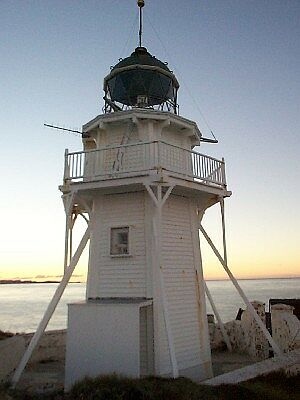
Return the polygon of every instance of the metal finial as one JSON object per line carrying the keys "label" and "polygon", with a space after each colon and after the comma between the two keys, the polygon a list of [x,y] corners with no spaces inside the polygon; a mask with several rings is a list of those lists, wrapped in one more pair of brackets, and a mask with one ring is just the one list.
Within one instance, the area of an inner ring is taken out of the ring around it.
{"label": "metal finial", "polygon": [[142,9],[144,6],[145,5],[144,0],[137,0],[137,4],[139,8],[139,47],[142,47]]}

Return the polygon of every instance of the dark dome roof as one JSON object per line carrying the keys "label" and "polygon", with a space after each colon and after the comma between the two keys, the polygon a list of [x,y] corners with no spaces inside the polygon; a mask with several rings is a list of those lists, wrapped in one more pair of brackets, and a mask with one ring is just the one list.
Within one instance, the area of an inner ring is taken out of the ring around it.
{"label": "dark dome roof", "polygon": [[168,101],[176,105],[176,94],[179,87],[178,81],[174,75],[169,69],[166,64],[162,62],[150,54],[145,47],[137,47],[133,53],[128,57],[120,61],[112,68],[110,74],[104,78],[104,87],[105,93],[108,93],[111,100],[130,106],[150,106],[159,105]]}
{"label": "dark dome roof", "polygon": [[155,57],[150,54],[145,47],[137,47],[133,53],[128,57],[122,60],[112,68],[112,71],[118,68],[126,67],[127,66],[140,64],[141,65],[146,65],[155,66],[163,69],[169,72],[171,72],[165,63],[162,62]]}

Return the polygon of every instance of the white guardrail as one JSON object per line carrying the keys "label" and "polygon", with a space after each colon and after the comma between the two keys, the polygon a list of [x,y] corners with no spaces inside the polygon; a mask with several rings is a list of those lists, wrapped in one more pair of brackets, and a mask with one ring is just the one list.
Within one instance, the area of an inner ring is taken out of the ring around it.
{"label": "white guardrail", "polygon": [[124,145],[110,146],[93,150],[75,152],[69,153],[66,149],[65,156],[65,163],[64,180],[74,182],[99,180],[123,176],[144,173],[148,171],[161,169],[181,175],[189,179],[193,179],[200,182],[224,187],[226,186],[225,169],[225,164],[224,160],[220,160],[161,141],[151,141]]}

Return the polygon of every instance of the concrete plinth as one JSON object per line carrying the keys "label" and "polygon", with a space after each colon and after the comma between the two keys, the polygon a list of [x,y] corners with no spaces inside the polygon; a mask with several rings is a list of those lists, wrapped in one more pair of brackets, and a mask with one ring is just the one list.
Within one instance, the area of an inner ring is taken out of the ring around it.
{"label": "concrete plinth", "polygon": [[132,377],[140,377],[140,308],[144,303],[140,301],[122,301],[108,300],[106,301],[96,301],[72,304],[69,304],[68,315],[68,323],[66,351],[65,390],[68,391],[74,383],[86,377],[94,377],[104,374],[108,374],[115,373]]}

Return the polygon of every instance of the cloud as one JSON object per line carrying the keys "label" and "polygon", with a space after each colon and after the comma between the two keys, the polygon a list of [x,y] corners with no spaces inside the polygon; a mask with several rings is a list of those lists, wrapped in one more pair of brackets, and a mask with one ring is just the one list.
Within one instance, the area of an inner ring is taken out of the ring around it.
{"label": "cloud", "polygon": [[14,277],[10,279],[12,280],[29,280],[33,279],[32,275],[31,277]]}
{"label": "cloud", "polygon": [[[34,277],[32,278],[37,279],[48,279],[57,278],[61,278],[64,276],[61,274],[59,275],[37,275]],[[75,274],[71,276],[71,278],[75,278],[75,277],[77,278],[85,276],[82,274]],[[24,277],[23,279],[25,279]],[[29,279],[28,277],[27,279]]]}

